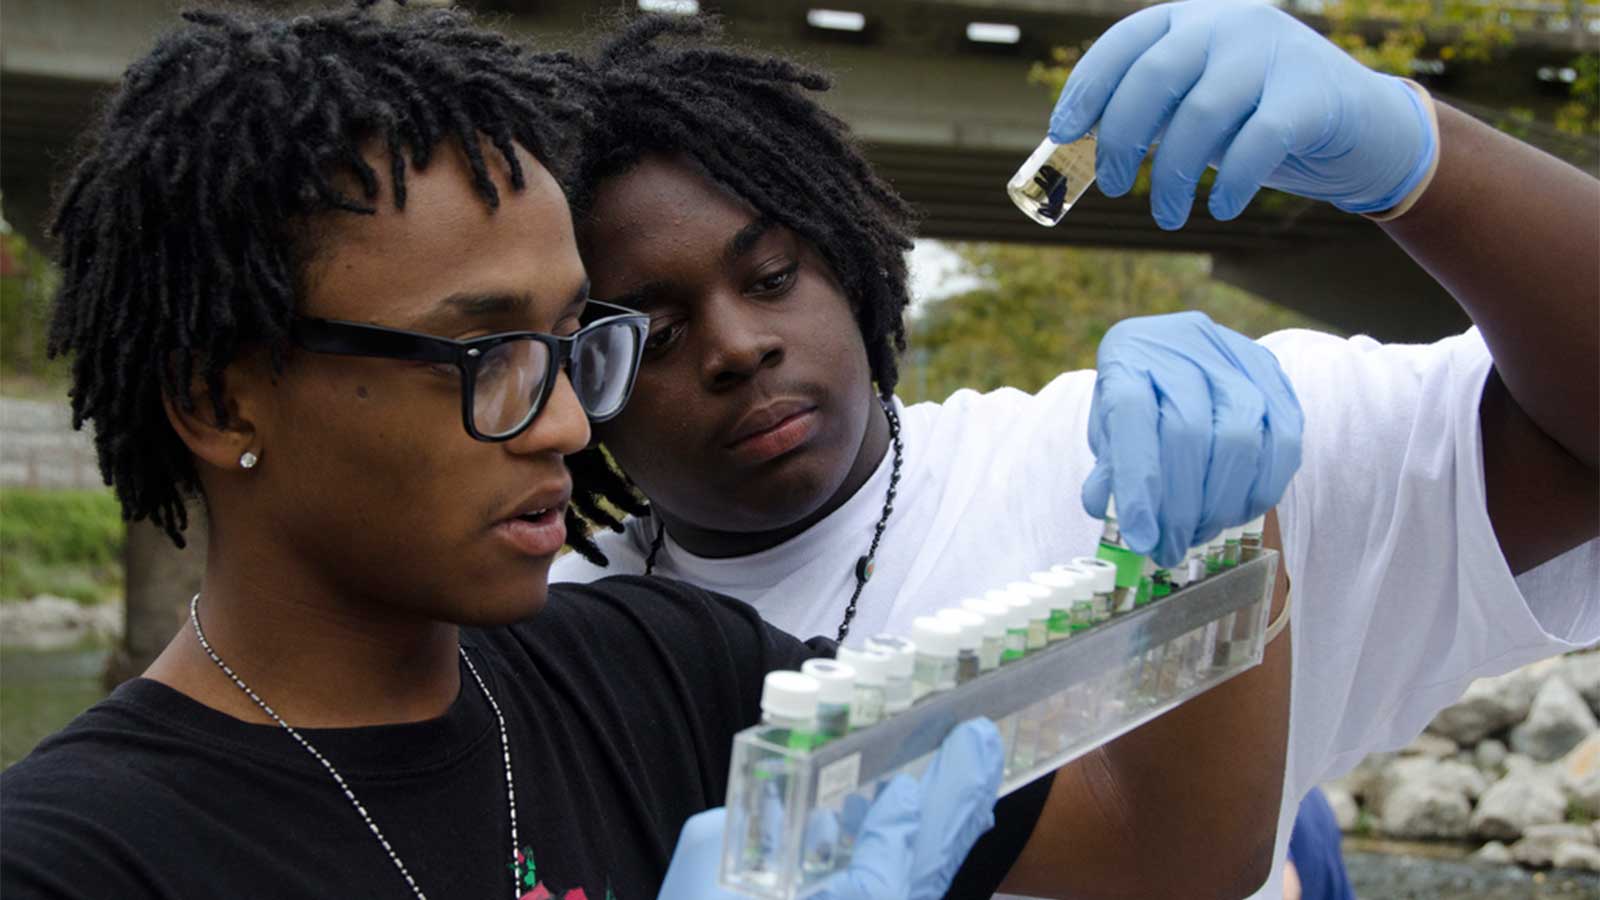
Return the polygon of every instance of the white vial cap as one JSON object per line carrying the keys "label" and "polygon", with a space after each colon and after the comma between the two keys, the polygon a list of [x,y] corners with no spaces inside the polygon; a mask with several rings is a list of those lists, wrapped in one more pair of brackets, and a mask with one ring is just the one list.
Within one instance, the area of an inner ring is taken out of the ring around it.
{"label": "white vial cap", "polygon": [[1086,601],[1092,599],[1096,577],[1092,571],[1079,566],[1068,564],[1062,564],[1051,567],[1050,573],[1057,575],[1068,575],[1072,577],[1073,581],[1069,588],[1071,600],[1079,601]]}
{"label": "white vial cap", "polygon": [[890,677],[907,678],[913,675],[916,647],[915,643],[907,638],[884,634],[868,639],[866,646],[889,654],[892,660],[889,670]]}
{"label": "white vial cap", "polygon": [[1087,599],[1092,596],[1095,577],[1094,573],[1087,568],[1070,563],[1053,565],[1048,571],[1054,575],[1068,575],[1076,579],[1075,590],[1081,593],[1081,597],[1075,595],[1075,599]]}
{"label": "white vial cap", "polygon": [[827,659],[811,659],[802,664],[801,672],[817,681],[820,688],[818,697],[820,702],[834,704],[851,702],[854,694],[854,688],[857,677],[855,669],[849,664]]}
{"label": "white vial cap", "polygon": [[1052,591],[1046,586],[1029,581],[1017,581],[1006,584],[1006,590],[1016,593],[1020,593],[1033,599],[1048,599],[1051,595]]}
{"label": "white vial cap", "polygon": [[985,592],[983,599],[987,602],[992,603],[1009,610],[1011,597],[1009,590],[1002,588],[995,588]]}
{"label": "white vial cap", "polygon": [[986,622],[985,618],[977,613],[961,608],[947,608],[937,612],[936,617],[956,625],[959,630],[958,637],[958,648],[964,650],[975,650],[981,645]]}
{"label": "white vial cap", "polygon": [[1034,584],[1043,586],[1050,590],[1052,595],[1057,592],[1070,592],[1077,582],[1077,577],[1074,573],[1064,570],[1051,569],[1046,571],[1032,573],[1028,579]]}
{"label": "white vial cap", "polygon": [[1265,520],[1266,516],[1264,515],[1252,520],[1242,527],[1243,534],[1254,535],[1260,536],[1264,531]]}
{"label": "white vial cap", "polygon": [[919,653],[939,657],[952,657],[957,655],[959,647],[959,629],[953,623],[931,616],[922,616],[913,619],[913,638],[916,643]]}
{"label": "white vial cap", "polygon": [[1040,619],[1047,618],[1050,612],[1050,604],[1054,593],[1049,587],[1030,582],[1013,582],[1007,585],[1007,590],[1013,593],[1028,597],[1031,602],[1029,617],[1033,619]]}
{"label": "white vial cap", "polygon": [[1110,520],[1115,520],[1117,516],[1114,496],[1108,495],[1105,514],[1105,519]]}
{"label": "white vial cap", "polygon": [[1071,560],[1072,564],[1088,571],[1094,580],[1092,586],[1093,593],[1110,593],[1114,591],[1116,586],[1116,567],[1110,562],[1093,557],[1081,556]]}
{"label": "white vial cap", "polygon": [[761,702],[761,708],[764,714],[793,719],[810,719],[816,716],[820,691],[818,680],[799,672],[781,670],[770,672],[765,676]]}
{"label": "white vial cap", "polygon": [[1233,527],[1225,528],[1222,534],[1224,541],[1238,541],[1242,536],[1245,530],[1244,526],[1237,526]]}
{"label": "white vial cap", "polygon": [[854,669],[857,683],[872,686],[880,686],[885,683],[894,663],[894,655],[872,648],[858,649],[840,646],[835,657],[841,663],[847,665]]}
{"label": "white vial cap", "polygon": [[984,621],[983,634],[987,637],[1003,637],[1006,630],[1006,624],[1009,617],[1009,608],[983,598],[971,598],[962,601],[963,608],[982,617]]}
{"label": "white vial cap", "polygon": [[1027,629],[1034,603],[1033,597],[1006,589],[988,591],[985,597],[1005,604],[1008,611],[1007,624],[1010,629]]}

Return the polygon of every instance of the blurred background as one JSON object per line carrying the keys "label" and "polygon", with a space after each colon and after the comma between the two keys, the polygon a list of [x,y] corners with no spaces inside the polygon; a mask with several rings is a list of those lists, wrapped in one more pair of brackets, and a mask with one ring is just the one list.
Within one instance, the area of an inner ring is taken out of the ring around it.
{"label": "blurred background", "polygon": [[[1467,321],[1450,299],[1368,221],[1317,203],[1266,191],[1234,222],[1218,223],[1204,213],[1204,191],[1185,230],[1163,233],[1149,217],[1146,175],[1128,198],[1108,199],[1091,190],[1056,229],[1035,226],[1011,206],[1002,185],[1041,138],[1056,93],[1089,41],[1143,2],[1115,0],[628,0],[620,8],[721,14],[733,42],[796,56],[837,78],[825,103],[853,127],[876,166],[924,215],[923,238],[911,255],[916,301],[900,391],[906,402],[943,398],[960,387],[1036,389],[1059,371],[1092,366],[1100,335],[1124,317],[1195,308],[1248,335],[1301,326],[1402,341],[1429,341],[1462,329]],[[71,167],[76,139],[125,67],[185,5],[167,0],[0,0],[0,767],[10,764],[121,680],[136,675],[170,637],[197,582],[204,535],[179,554],[147,525],[126,526],[94,463],[91,435],[71,428],[62,363],[46,357],[45,321],[56,278],[46,231],[52,194]],[[1477,685],[1407,751],[1379,756],[1329,789],[1361,897],[1600,897],[1600,795],[1600,656],[1588,652]],[[1289,0],[1280,4],[1375,68],[1418,79],[1442,100],[1594,173],[1600,155],[1600,4],[1563,0]],[[489,22],[546,47],[582,46],[614,4],[559,0],[468,0]],[[264,1],[252,5],[292,9],[310,4]]]}

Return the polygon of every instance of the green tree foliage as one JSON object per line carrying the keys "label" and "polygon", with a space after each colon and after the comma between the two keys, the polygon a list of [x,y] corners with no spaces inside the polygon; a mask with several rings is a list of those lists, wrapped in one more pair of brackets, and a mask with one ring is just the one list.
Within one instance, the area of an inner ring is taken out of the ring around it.
{"label": "green tree foliage", "polygon": [[21,235],[0,230],[0,377],[56,384],[64,383],[66,368],[65,360],[47,360],[45,350],[49,308],[58,280],[58,273],[49,258],[34,248]]}
{"label": "green tree foliage", "polygon": [[117,501],[109,490],[71,490],[7,488],[0,492],[0,599],[25,599],[45,592],[91,604],[121,591],[121,553],[125,529]]}
{"label": "green tree foliage", "polygon": [[1036,391],[1059,372],[1093,367],[1098,343],[1112,324],[1129,317],[1196,309],[1251,337],[1294,326],[1328,330],[1328,326],[1211,279],[1209,260],[1200,255],[997,244],[955,244],[951,248],[963,259],[963,274],[981,278],[981,287],[934,302],[913,321],[900,394],[906,401],[941,400],[962,387],[986,390],[1005,385]]}
{"label": "green tree foliage", "polygon": [[[1526,4],[1484,2],[1480,0],[1327,0],[1322,5],[1322,21],[1328,37],[1368,67],[1392,74],[1411,77],[1418,62],[1430,56],[1452,66],[1490,63],[1512,48],[1517,30],[1538,28],[1546,12]],[[1562,131],[1579,136],[1600,134],[1600,55],[1582,52],[1570,63],[1579,75],[1570,86],[1570,101],[1555,112],[1553,125]],[[1029,80],[1058,95],[1087,43],[1080,47],[1055,48],[1049,61],[1033,64]],[[1532,120],[1531,110],[1509,110],[1497,126],[1516,134]],[[1148,165],[1144,167],[1133,190],[1141,194],[1148,191]]]}

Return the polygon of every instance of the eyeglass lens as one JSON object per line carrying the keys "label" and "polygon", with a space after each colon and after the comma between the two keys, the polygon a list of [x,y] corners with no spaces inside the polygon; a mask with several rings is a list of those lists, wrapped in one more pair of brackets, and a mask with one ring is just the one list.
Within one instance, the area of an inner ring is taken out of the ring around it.
{"label": "eyeglass lens", "polygon": [[590,417],[605,418],[616,414],[626,400],[630,369],[637,356],[637,331],[623,323],[593,330],[583,335],[574,348],[571,376],[578,399]]}
{"label": "eyeglass lens", "polygon": [[[479,363],[473,400],[474,427],[483,435],[495,437],[510,433],[524,426],[533,416],[550,370],[550,347],[536,340],[513,340],[498,344],[484,354]],[[623,322],[586,330],[579,334],[573,350],[570,377],[579,402],[589,417],[604,418],[616,414],[626,398],[630,365],[636,357],[637,332]]]}

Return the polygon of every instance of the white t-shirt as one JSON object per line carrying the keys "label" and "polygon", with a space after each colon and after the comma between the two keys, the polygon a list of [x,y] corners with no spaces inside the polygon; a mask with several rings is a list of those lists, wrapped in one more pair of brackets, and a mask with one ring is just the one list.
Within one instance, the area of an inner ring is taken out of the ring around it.
{"label": "white t-shirt", "polygon": [[[1383,345],[1364,337],[1345,339],[1299,329],[1262,338],[1291,378],[1306,416],[1302,465],[1277,510],[1295,596],[1290,630],[1294,643],[1288,753],[1272,877],[1257,897],[1280,898],[1283,860],[1299,801],[1314,785],[1348,771],[1368,753],[1404,746],[1475,678],[1501,673],[1540,658],[1600,641],[1600,542],[1593,541],[1514,579],[1499,549],[1486,509],[1478,407],[1491,359],[1477,330],[1429,345]],[[1062,374],[1034,396],[1014,389],[957,393],[943,404],[923,403],[901,410],[905,463],[896,503],[850,633],[854,637],[908,629],[910,619],[1071,557],[1094,553],[1101,525],[1082,510],[1079,491],[1094,462],[1085,436],[1095,374],[1086,371]],[[777,547],[739,558],[705,559],[665,539],[654,570],[750,602],[772,623],[798,636],[835,635],[854,584],[854,562],[866,549],[882,508],[892,453],[887,455],[866,485],[823,522]],[[625,533],[596,535],[611,564],[601,569],[571,553],[556,562],[551,581],[577,581],[642,572],[654,526],[648,521],[628,521]]]}

